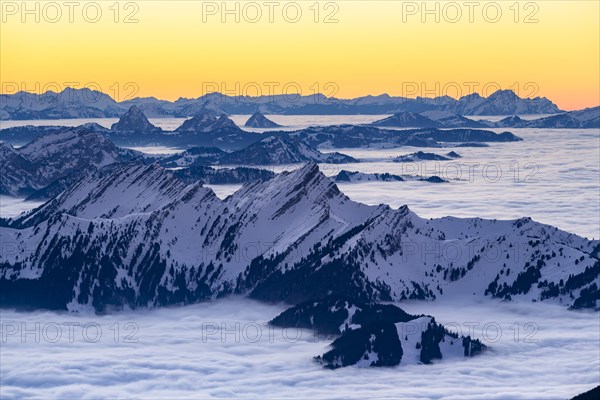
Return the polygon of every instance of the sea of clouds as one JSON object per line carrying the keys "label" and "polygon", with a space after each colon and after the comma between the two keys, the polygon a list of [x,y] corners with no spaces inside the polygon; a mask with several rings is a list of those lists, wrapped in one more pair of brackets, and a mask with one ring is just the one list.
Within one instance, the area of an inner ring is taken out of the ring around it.
{"label": "sea of clouds", "polygon": [[413,302],[400,304],[407,312],[430,314],[450,328],[479,338],[490,347],[489,351],[477,357],[456,361],[439,361],[431,365],[402,365],[391,368],[366,368],[348,367],[332,371],[324,369],[311,359],[326,350],[331,339],[317,336],[311,331],[268,327],[267,321],[286,308],[282,305],[268,305],[242,298],[231,298],[196,305],[151,310],[118,312],[105,315],[40,312],[23,313],[7,310],[1,312],[1,353],[0,374],[2,399],[31,398],[49,399],[92,398],[266,398],[289,399],[323,398],[466,399],[565,399],[596,386],[600,378],[600,360],[598,356],[599,319],[597,313],[569,311],[558,305],[505,303],[490,301],[466,303],[450,303]]}
{"label": "sea of clouds", "polygon": [[[600,384],[600,321],[597,313],[567,311],[562,306],[537,303],[526,304],[486,301],[479,303],[401,303],[406,312],[431,314],[441,323],[482,340],[491,350],[480,356],[459,361],[442,361],[429,365],[406,365],[390,368],[324,370],[311,358],[326,351],[330,339],[316,338],[313,332],[269,328],[265,323],[286,308],[282,305],[267,305],[239,298],[183,307],[119,312],[104,315],[45,312],[21,313],[0,309],[0,398],[68,399],[73,398],[251,398],[304,399],[310,398],[477,399],[566,399]],[[355,200],[371,204],[387,203],[395,207],[405,204],[424,218],[451,215],[464,217],[513,218],[527,216],[586,237],[600,237],[599,213],[600,136],[593,130],[561,130],[513,129],[525,142],[491,144],[488,148],[454,148],[463,156],[460,179],[454,180],[456,169],[433,163],[410,165],[389,162],[391,157],[420,150],[442,154],[453,149],[397,149],[341,150],[365,161],[358,164],[320,167],[327,175],[334,175],[340,168],[366,172],[442,174],[451,184],[430,184],[419,182],[339,184],[340,189]],[[344,122],[347,117],[277,116],[274,121],[294,127]],[[0,216],[12,216],[38,205],[0,196]],[[240,187],[235,185],[212,186],[222,198]],[[481,165],[471,180],[468,171],[473,162]],[[354,123],[363,123],[380,117],[366,116]],[[163,127],[171,127],[182,121],[168,120]],[[159,153],[170,153],[179,149],[153,149]],[[69,120],[76,126],[83,120]],[[521,179],[515,180],[515,167]],[[246,120],[237,116],[237,124]]]}

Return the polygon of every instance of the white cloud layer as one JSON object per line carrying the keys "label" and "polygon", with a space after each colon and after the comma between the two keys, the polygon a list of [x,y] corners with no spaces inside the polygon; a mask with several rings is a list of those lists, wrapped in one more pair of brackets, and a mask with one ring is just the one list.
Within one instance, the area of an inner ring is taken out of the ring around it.
{"label": "white cloud layer", "polygon": [[[333,371],[322,369],[311,357],[323,353],[328,342],[315,341],[311,332],[303,331],[300,339],[292,341],[297,331],[267,328],[266,322],[283,310],[284,306],[265,305],[245,299],[236,298],[184,307],[120,313],[101,316],[47,312],[19,313],[2,309],[1,317],[2,328],[0,370],[2,399],[27,398],[53,399],[94,398],[224,398],[331,399],[335,398],[454,399],[565,399],[596,386],[600,379],[598,336],[600,327],[597,313],[572,312],[558,306],[543,304],[520,304],[487,302],[476,304],[405,303],[401,305],[407,312],[431,314],[448,326],[461,326],[465,335],[474,322],[475,337],[493,339],[497,331],[489,328],[485,336],[482,328],[497,323],[502,334],[498,342],[485,342],[493,348],[482,356],[458,361],[443,361],[430,365],[407,365],[391,368],[344,368]],[[70,335],[66,323],[77,323]],[[56,341],[57,326],[61,326],[62,336]],[[538,329],[522,330],[528,322]],[[226,323],[227,333],[215,330]],[[94,343],[99,327],[103,335]],[[259,326],[263,334],[256,340]],[[515,341],[516,323],[520,329]],[[29,330],[23,339],[22,328]]]}

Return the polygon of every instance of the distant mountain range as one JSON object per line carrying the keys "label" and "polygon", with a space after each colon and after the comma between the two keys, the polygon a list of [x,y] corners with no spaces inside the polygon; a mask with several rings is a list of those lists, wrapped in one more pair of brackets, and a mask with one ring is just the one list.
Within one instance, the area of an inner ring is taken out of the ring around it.
{"label": "distant mountain range", "polygon": [[418,113],[432,111],[443,111],[460,115],[491,115],[554,114],[560,112],[559,108],[547,98],[520,98],[512,90],[500,90],[485,98],[476,93],[456,99],[446,96],[431,98],[420,97],[416,98],[396,97],[385,94],[377,96],[368,96],[351,99],[328,98],[321,94],[305,96],[296,96],[282,95],[253,97],[229,96],[218,93],[210,93],[194,99],[181,98],[172,102],[149,97],[117,102],[104,93],[87,89],[78,89],[68,88],[59,93],[50,91],[39,95],[26,92],[0,95],[0,120],[11,120],[118,117],[128,110],[131,106],[136,106],[150,117],[188,117],[193,116],[203,109],[209,109],[219,113],[234,114],[253,114],[258,111],[264,114],[315,115],[391,114],[406,112]]}
{"label": "distant mountain range", "polygon": [[515,116],[508,117],[496,122],[484,120],[474,120],[455,114],[444,111],[430,111],[421,113],[407,112],[401,112],[374,122],[369,125],[378,127],[401,128],[457,128],[461,127],[470,128],[545,128],[552,129],[556,128],[575,129],[581,129],[600,128],[600,107],[595,107],[582,110],[567,112],[551,116],[528,120]]}
{"label": "distant mountain range", "polygon": [[[149,126],[143,114],[135,110],[124,115],[116,125],[125,126],[130,130],[116,131],[103,128],[95,124],[88,124],[72,128],[67,127],[41,128],[34,130],[40,134],[24,146],[16,149],[6,142],[0,142],[0,160],[6,171],[0,177],[0,194],[15,196],[25,196],[32,201],[52,198],[103,166],[128,162],[149,163],[156,162],[165,167],[179,169],[175,174],[187,182],[222,183],[243,183],[270,178],[274,175],[263,170],[245,167],[215,169],[210,166],[240,166],[297,164],[312,162],[334,164],[357,163],[361,160],[336,152],[320,152],[317,146],[330,145],[353,147],[392,146],[406,144],[438,146],[436,139],[445,142],[472,140],[501,141],[521,140],[509,133],[497,134],[488,131],[468,130],[442,130],[432,129],[399,131],[357,126],[346,126],[315,128],[292,132],[277,132],[261,135],[254,134],[257,140],[239,150],[225,151],[213,146],[198,146],[170,156],[154,156],[116,146],[110,139],[121,140],[135,134],[150,140],[150,144],[157,142],[157,136],[201,138],[205,135],[216,139],[246,134],[237,127],[232,128],[226,116],[210,116],[204,112],[192,125],[201,130],[216,123],[226,127],[226,132],[209,130],[180,133],[158,132]],[[446,181],[437,177],[398,176],[382,173],[367,174],[342,170],[335,180],[342,182],[420,180],[437,183]],[[461,157],[455,151],[442,156],[433,153],[417,152],[392,160],[408,162],[431,160],[444,161]],[[137,129],[138,125],[131,123],[131,118],[150,131],[146,132]],[[4,133],[14,131],[8,128]]]}
{"label": "distant mountain range", "polygon": [[600,241],[586,239],[525,218],[507,221],[472,218],[421,218],[404,206],[394,210],[386,205],[370,206],[351,201],[314,164],[310,163],[298,170],[246,185],[223,201],[199,183],[189,185],[158,165],[118,164],[101,168],[40,207],[17,218],[0,220],[0,233],[4,243],[12,243],[9,250],[0,252],[0,307],[103,311],[126,308],[140,308],[191,303],[237,293],[266,301],[296,304],[332,295],[363,301],[381,300],[466,298],[477,300],[485,296],[516,301],[547,301],[574,308],[595,308],[599,297]]}
{"label": "distant mountain range", "polygon": [[[106,173],[105,166],[132,163],[143,165],[156,162],[168,167],[179,168],[175,173],[180,180],[189,183],[237,184],[272,178],[275,173],[265,170],[245,167],[216,169],[209,166],[228,159],[234,161],[246,157],[247,164],[261,164],[252,161],[251,152],[238,151],[230,154],[215,148],[193,148],[181,154],[164,157],[147,155],[143,153],[118,147],[101,134],[83,127],[67,128],[38,137],[25,146],[15,149],[9,143],[0,142],[0,163],[4,171],[0,176],[0,195],[19,196],[27,196],[27,200],[43,200],[52,198],[101,169]],[[317,151],[303,148],[304,153],[298,153],[296,162],[310,161],[312,156],[333,162],[337,160],[343,161],[346,156],[323,154]],[[281,164],[274,153],[271,161],[275,164]],[[261,142],[257,142],[255,148],[259,147]],[[285,163],[291,163],[288,158]]]}
{"label": "distant mountain range", "polygon": [[[278,137],[289,145],[295,141],[312,148],[398,147],[402,146],[441,147],[440,142],[464,143],[471,142],[495,142],[518,141],[522,139],[508,132],[497,133],[487,130],[464,128],[443,130],[435,128],[427,128],[408,130],[388,129],[363,125],[342,125],[311,127],[294,131],[281,131],[273,130],[263,134],[244,131],[224,114],[219,114],[211,110],[202,109],[193,117],[184,121],[175,131],[163,131],[152,125],[137,107],[133,106],[109,130],[93,123],[83,125],[85,129],[104,135],[119,146],[136,146],[159,145],[179,147],[216,147],[222,150],[233,151],[243,149],[268,137]],[[57,126],[19,126],[0,130],[0,140],[16,145],[22,145],[40,136],[61,131],[69,128]]]}
{"label": "distant mountain range", "polygon": [[[211,170],[205,167],[218,165],[235,166],[296,164],[310,162],[337,164],[359,162],[359,160],[337,152],[321,152],[317,147],[395,147],[407,145],[431,147],[440,147],[442,142],[453,143],[517,141],[521,139],[507,132],[499,134],[490,131],[469,129],[441,130],[437,129],[389,130],[365,126],[346,125],[309,128],[291,132],[277,131],[264,134],[249,133],[240,129],[225,115],[206,110],[187,120],[173,132],[165,132],[152,125],[141,110],[133,105],[109,130],[93,123],[74,127],[34,127],[30,126],[11,128],[0,131],[0,140],[1,160],[7,171],[0,178],[0,193],[16,196],[26,195],[31,199],[44,199],[53,197],[98,168],[107,165],[133,161],[148,163],[156,161],[168,168],[196,167],[178,173],[187,180],[195,179],[202,182],[239,183],[268,177],[257,170]],[[164,157],[152,156],[118,147],[112,141],[122,145],[185,144],[194,146],[179,154]],[[386,178],[382,175],[371,176],[352,174],[352,180],[379,180]],[[10,142],[25,145],[18,149],[12,147]],[[417,153],[423,160],[430,153]],[[440,160],[448,157],[438,156]]]}

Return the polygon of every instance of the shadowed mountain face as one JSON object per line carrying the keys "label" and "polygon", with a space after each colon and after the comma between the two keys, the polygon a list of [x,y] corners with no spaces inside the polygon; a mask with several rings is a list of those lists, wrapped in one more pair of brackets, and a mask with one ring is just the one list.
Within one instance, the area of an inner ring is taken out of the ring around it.
{"label": "shadowed mountain face", "polygon": [[[190,303],[235,293],[268,301],[298,303],[330,294],[365,300],[431,299],[460,297],[481,298],[486,296],[518,301],[551,301],[570,307],[597,307],[600,241],[588,240],[526,218],[509,221],[452,218],[422,219],[405,207],[395,210],[383,205],[370,206],[350,201],[314,164],[247,185],[223,201],[199,184],[188,185],[157,165],[143,166],[137,164],[108,166],[91,175],[41,207],[15,220],[3,220],[0,233],[12,250],[2,252],[0,262],[0,301],[2,306],[79,310],[155,306]],[[436,254],[422,249],[440,249]]]}
{"label": "shadowed mountain face", "polygon": [[272,325],[287,328],[298,328],[314,330],[315,335],[338,336],[332,344],[330,350],[315,359],[325,367],[333,369],[353,365],[361,367],[382,366],[390,366],[421,363],[428,364],[437,359],[461,358],[478,354],[487,347],[469,337],[461,337],[448,331],[432,317],[411,315],[394,305],[387,305],[370,302],[363,302],[352,299],[327,296],[323,298],[303,303],[288,309],[269,322]]}
{"label": "shadowed mountain face", "polygon": [[146,133],[150,132],[161,131],[161,129],[154,126],[149,121],[141,110],[141,109],[136,106],[131,106],[127,112],[119,119],[119,121],[111,126],[111,129],[115,131],[126,131],[142,133]]}
{"label": "shadowed mountain face", "polygon": [[276,128],[282,126],[270,120],[263,114],[259,112],[256,112],[247,120],[244,126],[248,127],[257,128]]}

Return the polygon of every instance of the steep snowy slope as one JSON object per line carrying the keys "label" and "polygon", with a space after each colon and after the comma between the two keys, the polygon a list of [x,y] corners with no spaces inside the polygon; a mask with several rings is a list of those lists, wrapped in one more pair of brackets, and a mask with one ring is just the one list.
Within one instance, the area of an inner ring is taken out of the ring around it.
{"label": "steep snowy slope", "polygon": [[366,300],[437,299],[447,297],[497,297],[502,299],[548,301],[576,307],[595,307],[599,296],[598,287],[600,242],[588,240],[524,218],[512,221],[450,218],[422,219],[405,207],[395,210],[384,205],[369,206],[351,201],[311,163],[295,171],[281,174],[267,181],[249,184],[222,201],[211,191],[198,185],[186,186],[158,166],[125,166],[106,176],[84,182],[24,218],[0,229],[3,241],[12,245],[0,255],[0,297],[1,305],[78,309],[85,306],[100,310],[110,307],[143,307],[187,303],[234,293],[245,294],[262,300],[298,303],[331,294]]}

